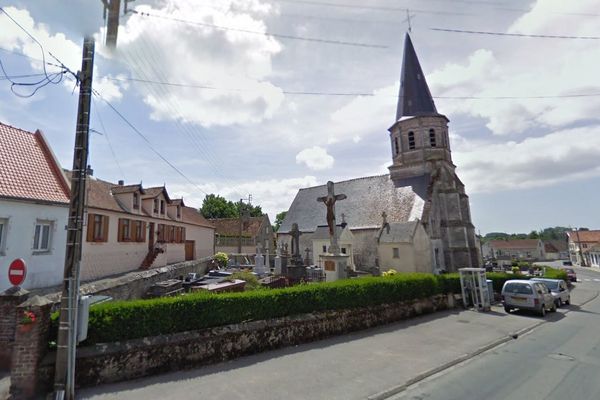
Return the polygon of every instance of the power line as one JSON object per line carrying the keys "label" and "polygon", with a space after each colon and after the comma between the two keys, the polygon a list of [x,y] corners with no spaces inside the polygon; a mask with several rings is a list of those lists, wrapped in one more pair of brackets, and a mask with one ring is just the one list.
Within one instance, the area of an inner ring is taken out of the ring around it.
{"label": "power line", "polygon": [[98,120],[102,128],[103,132],[103,136],[105,137],[114,160],[123,178],[127,178],[126,177],[114,150],[114,149],[109,139],[109,136],[99,112],[94,98],[92,96],[92,100],[94,103],[94,110],[96,117]]}
{"label": "power line", "polygon": [[438,31],[456,33],[476,34],[483,35],[505,36],[514,37],[544,38],[555,39],[572,39],[595,40],[599,40],[600,37],[596,36],[579,36],[557,35],[530,34],[512,33],[493,32],[483,31],[460,30],[458,29],[431,28],[429,30]]}
{"label": "power line", "polygon": [[239,32],[265,36],[270,36],[284,39],[299,40],[313,42],[349,46],[371,48],[386,49],[389,47],[385,45],[371,44],[338,40],[332,40],[316,38],[312,38],[292,35],[256,31],[238,28],[222,26],[194,21],[173,17],[132,10],[131,12],[143,16],[156,18],[194,25],[207,27],[220,30]]}
{"label": "power line", "polygon": [[301,4],[313,6],[323,6],[335,8],[366,10],[370,10],[398,12],[404,12],[408,11],[427,14],[440,15],[449,15],[472,16],[476,14],[468,13],[452,12],[423,9],[417,9],[406,7],[380,6],[364,5],[346,4],[307,0],[277,0],[280,2],[295,4]]}
{"label": "power line", "polygon": [[[600,96],[600,93],[577,93],[573,94],[551,95],[515,96],[432,96],[433,98],[440,99],[475,100],[487,100],[492,99],[496,100],[515,99],[538,99],[561,98],[592,97]],[[221,88],[216,86],[212,86],[186,83],[180,83],[133,78],[116,78],[105,75],[105,79],[124,82],[134,82],[177,87],[227,91],[244,92],[255,92],[251,90],[234,88]],[[292,95],[329,96],[342,96],[355,97],[359,96],[368,97],[389,97],[398,98],[397,95],[376,94],[372,92],[334,92],[312,91],[296,91],[282,90],[282,93]]]}
{"label": "power line", "polygon": [[97,90],[93,89],[93,93],[97,96],[115,112],[125,123],[127,125],[139,136],[140,136],[150,149],[162,160],[187,181],[194,186],[200,191],[206,195],[209,195],[201,187],[194,182],[178,168],[165,157],[157,150],[155,148],[147,137],[137,128],[117,109],[107,100],[103,97],[101,95]]}

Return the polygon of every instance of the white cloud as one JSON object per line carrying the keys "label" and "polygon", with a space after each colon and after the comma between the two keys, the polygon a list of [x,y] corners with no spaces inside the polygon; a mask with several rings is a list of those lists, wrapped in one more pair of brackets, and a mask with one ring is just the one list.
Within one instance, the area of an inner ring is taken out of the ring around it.
{"label": "white cloud", "polygon": [[[593,40],[576,40],[513,38],[505,38],[511,42],[506,52],[478,49],[462,64],[447,64],[427,77],[433,93],[439,96],[474,96],[483,97],[506,96],[526,97],[600,92],[597,76],[598,62],[600,58],[600,49]],[[437,107],[448,115],[464,114],[486,119],[488,128],[495,134],[502,135],[523,133],[532,128],[556,128],[567,127],[582,119],[597,118],[597,111],[600,106],[600,97],[579,97],[573,98],[462,100],[437,99]],[[558,0],[538,0],[531,11],[519,18],[507,31],[513,33],[542,34],[597,35],[597,24],[594,18],[579,18],[577,24],[573,24],[573,16],[556,12],[565,9],[566,3]],[[597,13],[598,2],[594,0],[568,2],[569,13]]]}
{"label": "white cloud", "polygon": [[459,166],[457,172],[467,187],[468,193],[481,192],[492,192],[504,190],[526,189],[570,182],[574,180],[600,176],[600,167],[597,162],[600,157],[600,126],[561,130],[538,138],[527,138],[519,142],[514,141],[492,144],[480,144],[453,154],[454,162]]}
{"label": "white cloud", "polygon": [[335,160],[332,156],[327,153],[326,149],[318,146],[312,146],[314,147],[307,148],[299,152],[296,156],[296,163],[299,164],[303,163],[311,169],[316,171],[330,169],[333,165]]}
{"label": "white cloud", "polygon": [[281,89],[266,80],[272,72],[272,57],[283,49],[273,37],[258,34],[216,29],[207,25],[214,25],[266,33],[266,25],[255,12],[268,13],[270,8],[261,2],[253,0],[212,0],[204,7],[197,7],[189,2],[166,0],[157,8],[142,4],[136,7],[137,11],[197,22],[201,25],[188,24],[171,20],[144,16],[137,14],[129,16],[125,25],[121,27],[119,44],[115,58],[119,58],[136,78],[162,81],[167,80],[174,82],[206,87],[179,87],[135,84],[152,110],[151,117],[156,120],[178,120],[206,126],[256,123],[272,117],[285,99]]}
{"label": "white cloud", "polygon": [[[232,201],[239,201],[240,198],[247,198],[248,194],[252,194],[254,205],[260,205],[263,211],[269,214],[271,221],[273,222],[276,214],[282,211],[287,211],[299,189],[319,185],[316,177],[308,175],[303,177],[280,179],[260,180],[237,183],[235,186],[217,183],[211,183],[200,186],[207,193],[211,193],[218,194]],[[184,197],[186,205],[198,208],[201,207],[204,196],[189,185],[167,185],[168,192],[175,198]]]}

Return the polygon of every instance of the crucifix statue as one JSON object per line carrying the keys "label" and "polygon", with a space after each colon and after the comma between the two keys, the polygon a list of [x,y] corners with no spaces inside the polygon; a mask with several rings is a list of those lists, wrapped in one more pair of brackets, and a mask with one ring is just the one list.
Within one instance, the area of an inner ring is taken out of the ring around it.
{"label": "crucifix statue", "polygon": [[326,196],[320,197],[316,200],[324,203],[327,208],[327,212],[326,217],[329,229],[330,236],[331,242],[330,252],[334,254],[339,253],[339,247],[337,243],[337,239],[335,229],[336,225],[335,220],[335,203],[339,200],[343,200],[348,197],[344,194],[340,194],[336,195],[334,189],[334,183],[331,181],[327,181],[327,188],[328,192]]}
{"label": "crucifix statue", "polygon": [[292,237],[291,243],[291,247],[292,257],[301,259],[300,248],[300,237],[301,233],[300,231],[297,223],[293,223],[292,226],[290,233]]}

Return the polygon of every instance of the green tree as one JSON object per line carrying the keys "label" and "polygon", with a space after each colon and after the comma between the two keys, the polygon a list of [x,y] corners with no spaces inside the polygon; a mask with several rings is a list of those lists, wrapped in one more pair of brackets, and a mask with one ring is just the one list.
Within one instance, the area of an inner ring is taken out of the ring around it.
{"label": "green tree", "polygon": [[276,215],[276,218],[274,222],[273,230],[276,232],[278,231],[281,225],[287,214],[287,211],[282,211]]}
{"label": "green tree", "polygon": [[528,236],[528,239],[540,239],[540,234],[536,231],[534,230],[530,232]]}
{"label": "green tree", "polygon": [[210,194],[205,197],[202,206],[199,211],[204,217],[209,219],[214,218],[234,218],[239,216],[238,210],[236,206],[233,202],[227,200],[219,195]]}
{"label": "green tree", "polygon": [[[245,211],[249,217],[259,217],[263,215],[263,212],[261,206],[254,206],[251,204],[241,203],[241,207],[242,211]],[[237,215],[235,216],[239,216],[240,212],[240,202],[236,202],[235,205]]]}

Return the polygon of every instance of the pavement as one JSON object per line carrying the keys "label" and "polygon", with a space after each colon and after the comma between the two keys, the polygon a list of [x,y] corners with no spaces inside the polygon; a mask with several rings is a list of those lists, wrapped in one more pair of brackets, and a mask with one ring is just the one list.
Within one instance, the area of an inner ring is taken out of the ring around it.
{"label": "pavement", "polygon": [[[253,400],[280,399],[361,399],[380,400],[402,395],[419,383],[478,357],[482,357],[502,344],[506,346],[520,342],[536,328],[562,325],[572,311],[580,312],[585,304],[594,301],[600,291],[600,283],[592,280],[600,277],[600,273],[578,269],[581,278],[590,280],[576,284],[572,294],[572,304],[543,319],[532,314],[519,312],[508,314],[499,306],[494,306],[491,312],[481,313],[469,310],[457,310],[440,312],[376,328],[293,347],[263,353],[193,370],[181,371],[125,382],[78,390],[78,399],[195,399],[201,397],[232,400],[237,399]],[[480,381],[474,385],[488,385],[489,381]],[[446,399],[442,388],[440,399]],[[585,314],[588,319],[596,316]]]}

